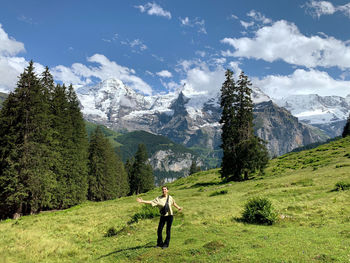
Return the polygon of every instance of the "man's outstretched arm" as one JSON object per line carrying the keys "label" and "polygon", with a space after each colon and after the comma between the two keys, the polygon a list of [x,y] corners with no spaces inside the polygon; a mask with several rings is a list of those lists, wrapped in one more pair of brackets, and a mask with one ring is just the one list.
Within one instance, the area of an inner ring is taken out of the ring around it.
{"label": "man's outstretched arm", "polygon": [[144,200],[141,198],[137,198],[136,201],[140,203],[149,204],[153,204],[151,203],[153,202]]}

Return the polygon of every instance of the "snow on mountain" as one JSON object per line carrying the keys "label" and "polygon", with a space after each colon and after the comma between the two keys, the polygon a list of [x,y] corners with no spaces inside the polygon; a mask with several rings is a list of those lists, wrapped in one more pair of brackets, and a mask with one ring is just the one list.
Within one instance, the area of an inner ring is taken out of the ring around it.
{"label": "snow on mountain", "polygon": [[350,108],[350,97],[349,95],[345,98],[337,96],[320,96],[316,94],[311,94],[309,95],[295,95],[286,97],[275,101],[278,106],[286,108],[288,110],[301,121],[312,125],[319,124],[327,124],[340,121],[346,120],[349,114]]}
{"label": "snow on mountain", "polygon": [[[187,99],[185,106],[187,112],[192,119],[203,118],[203,107],[210,104],[214,107],[219,108],[219,93],[211,94],[196,91],[186,85],[177,91],[163,95],[145,96],[136,92],[125,85],[119,79],[110,78],[93,87],[82,87],[77,90],[78,97],[82,105],[82,110],[85,116],[93,116],[102,120],[107,121],[116,118],[121,118],[129,120],[151,114],[164,113],[171,116],[174,112],[171,108],[172,103],[176,100],[181,92]],[[268,101],[271,99],[260,90],[254,87],[252,98],[255,104],[264,101]],[[208,110],[207,114],[212,113]]]}
{"label": "snow on mountain", "polygon": [[[85,87],[77,89],[77,93],[85,119],[92,122],[104,125],[116,131],[125,130],[132,131],[141,130],[168,137],[173,141],[189,147],[205,148],[213,150],[211,158],[218,158],[218,150],[221,143],[221,131],[219,122],[221,114],[219,86],[216,93],[195,90],[189,86],[185,85],[175,92],[150,96],[145,96],[136,92],[123,84],[120,80],[108,79],[93,87]],[[256,131],[259,136],[269,141],[269,147],[271,156],[283,154],[296,147],[322,140],[319,134],[312,131],[306,126],[301,124],[286,110],[282,109],[272,102],[270,98],[259,89],[252,86],[252,100],[255,105],[254,114],[258,120],[255,124]]]}
{"label": "snow on mountain", "polygon": [[[85,115],[92,115],[97,116],[104,120],[107,120],[114,116],[124,115],[133,111],[142,110],[146,108],[150,108],[152,104],[152,99],[135,92],[134,90],[124,85],[122,81],[112,78],[104,81],[93,87],[82,87],[77,90],[78,97],[82,105],[82,110]],[[113,114],[111,111],[113,108]]]}

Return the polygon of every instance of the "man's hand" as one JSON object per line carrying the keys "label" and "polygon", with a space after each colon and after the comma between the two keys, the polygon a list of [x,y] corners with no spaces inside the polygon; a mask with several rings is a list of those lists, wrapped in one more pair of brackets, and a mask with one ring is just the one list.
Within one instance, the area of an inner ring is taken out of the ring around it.
{"label": "man's hand", "polygon": [[143,199],[141,198],[137,198],[136,201],[140,203],[144,202],[143,201]]}

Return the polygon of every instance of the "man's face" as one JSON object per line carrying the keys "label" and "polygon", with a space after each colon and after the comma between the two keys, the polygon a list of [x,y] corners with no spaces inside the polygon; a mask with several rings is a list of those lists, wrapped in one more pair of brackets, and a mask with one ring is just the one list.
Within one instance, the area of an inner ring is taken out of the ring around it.
{"label": "man's face", "polygon": [[168,193],[168,189],[165,187],[163,187],[162,190],[163,195],[166,195]]}

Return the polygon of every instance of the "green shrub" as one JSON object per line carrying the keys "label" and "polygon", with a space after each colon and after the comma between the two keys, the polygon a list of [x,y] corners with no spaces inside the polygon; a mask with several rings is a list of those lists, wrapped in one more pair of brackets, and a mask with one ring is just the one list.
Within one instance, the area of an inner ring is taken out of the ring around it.
{"label": "green shrub", "polygon": [[117,235],[118,231],[113,227],[112,227],[108,229],[106,235],[105,233],[105,237],[111,237]]}
{"label": "green shrub", "polygon": [[159,209],[156,207],[155,207],[148,205],[143,205],[140,210],[140,211],[134,214],[129,222],[128,222],[129,224],[136,223],[140,220],[154,218],[160,216]]}
{"label": "green shrub", "polygon": [[273,209],[272,204],[268,199],[260,197],[256,197],[251,199],[245,204],[245,209],[243,213],[243,221],[248,223],[259,224],[271,225],[277,220],[277,216],[274,212]]}
{"label": "green shrub", "polygon": [[337,191],[348,190],[350,189],[350,183],[347,183],[343,181],[339,181],[341,182],[337,182],[335,186],[335,190]]}
{"label": "green shrub", "polygon": [[216,191],[212,193],[209,195],[210,197],[214,196],[223,195],[228,193],[228,190],[222,190],[220,191]]}

